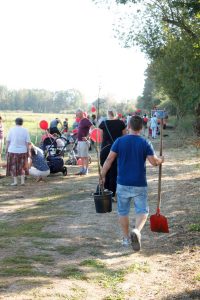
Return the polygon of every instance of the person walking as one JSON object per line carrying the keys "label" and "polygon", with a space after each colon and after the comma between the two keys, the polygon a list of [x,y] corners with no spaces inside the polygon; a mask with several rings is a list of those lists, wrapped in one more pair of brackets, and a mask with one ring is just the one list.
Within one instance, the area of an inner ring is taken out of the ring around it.
{"label": "person walking", "polygon": [[[118,164],[117,189],[117,195],[118,199],[117,204],[118,209],[119,221],[123,234],[123,240],[122,242],[123,246],[127,246],[131,243],[133,250],[138,251],[141,249],[141,231],[145,224],[149,213],[147,190],[146,167],[146,160],[148,160],[152,166],[157,166],[164,162],[164,157],[157,157],[153,148],[151,142],[140,136],[143,123],[141,116],[131,116],[128,126],[130,132],[128,135],[118,138],[114,143],[101,171],[102,181],[104,182],[107,173],[115,159],[117,158]],[[129,220],[130,204],[132,199],[134,199],[134,205],[136,217],[135,223],[135,227],[129,235]]]}
{"label": "person walking", "polygon": [[143,136],[147,138],[148,136],[148,117],[146,113],[145,113],[142,118],[143,120]]}
{"label": "person walking", "polygon": [[21,185],[25,184],[24,178],[25,180],[25,174],[28,174],[28,156],[30,152],[30,148],[31,142],[29,134],[27,129],[22,127],[23,123],[23,119],[21,118],[16,118],[15,122],[16,126],[10,129],[7,136],[6,141],[6,148],[7,166],[6,175],[8,176],[12,176],[14,180],[14,182],[10,184],[13,186],[17,186],[18,182],[17,181],[19,175],[21,178]]}
{"label": "person walking", "polygon": [[66,135],[67,135],[69,129],[68,118],[65,118],[63,122],[63,134]]}
{"label": "person walking", "polygon": [[[103,134],[101,147],[100,156],[100,163],[102,167],[110,151],[112,145],[117,138],[127,133],[125,123],[121,120],[117,118],[116,119],[114,113],[112,110],[108,110],[107,114],[108,118],[107,120],[103,120],[98,127],[102,130]],[[113,162],[111,167],[106,175],[104,186],[104,188],[109,190],[113,192],[112,196],[113,198],[113,202],[117,201],[116,200],[115,193],[116,195],[117,177],[117,161],[116,158]]]}
{"label": "person walking", "polygon": [[50,125],[49,130],[50,134],[58,134],[56,135],[61,136],[61,133],[59,129],[58,130],[58,125],[59,123],[62,127],[62,123],[59,118],[57,118],[53,119],[50,123]]}
{"label": "person walking", "polygon": [[84,113],[83,110],[79,109],[76,112],[76,117],[79,118],[78,132],[77,134],[78,142],[77,146],[78,156],[81,160],[81,168],[79,172],[74,175],[87,175],[88,173],[88,166],[89,162],[88,158],[89,154],[89,148],[90,144],[88,140],[89,135],[89,131],[94,128],[93,124],[91,122],[88,118],[84,117]]}
{"label": "person walking", "polygon": [[152,138],[155,139],[156,138],[156,134],[158,125],[158,120],[156,114],[154,114],[150,121],[150,127],[152,131]]}

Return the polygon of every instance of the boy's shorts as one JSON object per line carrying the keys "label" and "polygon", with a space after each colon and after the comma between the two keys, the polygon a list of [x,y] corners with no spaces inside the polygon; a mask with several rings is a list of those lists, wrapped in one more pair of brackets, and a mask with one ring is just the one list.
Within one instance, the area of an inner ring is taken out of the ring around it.
{"label": "boy's shorts", "polygon": [[134,201],[135,214],[148,214],[149,212],[148,200],[147,191],[147,186],[143,187],[127,186],[117,184],[117,199],[118,215],[122,216],[126,216],[129,214],[130,210],[130,205],[132,198]]}

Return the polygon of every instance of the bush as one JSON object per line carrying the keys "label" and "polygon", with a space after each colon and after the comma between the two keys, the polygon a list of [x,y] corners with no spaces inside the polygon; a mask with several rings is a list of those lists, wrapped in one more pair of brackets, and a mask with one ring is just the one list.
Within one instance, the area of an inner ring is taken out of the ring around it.
{"label": "bush", "polygon": [[194,126],[196,120],[194,115],[188,115],[178,120],[177,121],[176,128],[178,133],[180,137],[184,138],[185,137],[191,137],[195,135],[195,131]]}

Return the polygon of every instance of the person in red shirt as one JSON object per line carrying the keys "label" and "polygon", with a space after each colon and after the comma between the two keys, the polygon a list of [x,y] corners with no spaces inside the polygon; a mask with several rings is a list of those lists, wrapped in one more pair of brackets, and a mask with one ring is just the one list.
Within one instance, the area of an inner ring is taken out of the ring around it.
{"label": "person in red shirt", "polygon": [[88,163],[89,150],[89,146],[90,144],[88,140],[89,135],[89,131],[94,128],[94,127],[90,120],[84,116],[84,114],[83,110],[79,109],[76,112],[76,117],[80,119],[77,136],[78,140],[77,151],[78,149],[78,156],[81,160],[81,167],[80,171],[75,175],[87,175],[88,173],[88,167],[89,161]]}

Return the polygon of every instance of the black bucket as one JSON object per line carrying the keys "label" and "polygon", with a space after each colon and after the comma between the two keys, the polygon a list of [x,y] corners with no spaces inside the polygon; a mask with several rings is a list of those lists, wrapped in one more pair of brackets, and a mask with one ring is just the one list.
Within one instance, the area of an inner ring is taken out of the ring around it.
{"label": "black bucket", "polygon": [[107,190],[102,193],[104,194],[98,192],[94,193],[94,199],[96,211],[98,213],[104,213],[111,212],[112,210],[112,196],[113,192],[108,190]]}

